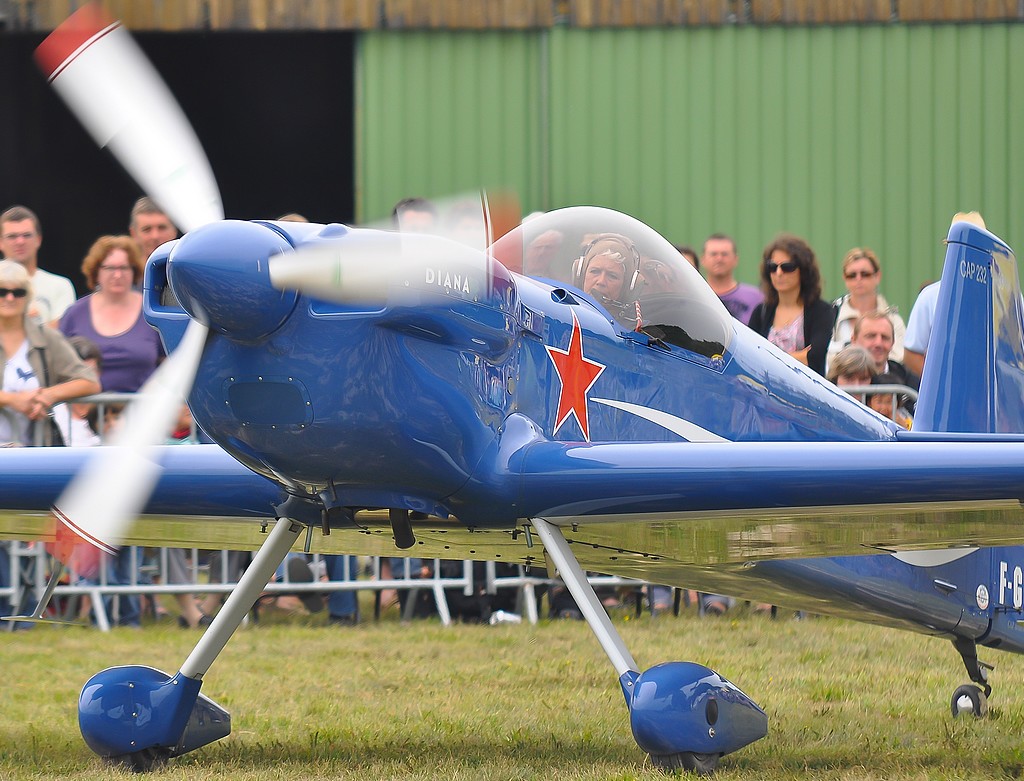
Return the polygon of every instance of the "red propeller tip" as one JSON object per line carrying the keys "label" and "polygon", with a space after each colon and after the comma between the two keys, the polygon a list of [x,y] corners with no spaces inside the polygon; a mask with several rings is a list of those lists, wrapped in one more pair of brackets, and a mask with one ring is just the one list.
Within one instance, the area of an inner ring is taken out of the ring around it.
{"label": "red propeller tip", "polygon": [[92,577],[98,572],[102,554],[115,555],[119,549],[90,536],[78,527],[54,505],[51,515],[54,527],[52,536],[53,542],[47,543],[46,550],[67,567],[84,577]]}
{"label": "red propeller tip", "polygon": [[61,23],[40,45],[36,50],[35,57],[40,67],[51,81],[80,53],[97,40],[119,27],[120,23],[108,16],[98,3],[87,3]]}

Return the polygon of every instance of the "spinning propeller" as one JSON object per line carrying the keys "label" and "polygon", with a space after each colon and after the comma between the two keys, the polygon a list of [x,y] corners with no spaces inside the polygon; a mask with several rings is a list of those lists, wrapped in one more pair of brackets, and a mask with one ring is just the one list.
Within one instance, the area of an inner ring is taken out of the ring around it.
{"label": "spinning propeller", "polygon": [[[384,246],[378,241],[371,243],[346,243],[342,245],[315,245],[299,248],[295,252],[270,258],[269,264],[270,282],[280,290],[295,290],[317,298],[345,305],[380,304],[386,301],[388,288],[415,277],[426,267],[460,268],[482,277],[487,273],[489,260],[483,251],[444,237],[424,234],[394,234]],[[389,258],[386,264],[380,263],[383,257]],[[389,246],[391,250],[384,254],[384,247]]]}
{"label": "spinning propeller", "polygon": [[[35,58],[53,86],[99,145],[109,148],[126,170],[186,234],[225,218],[220,195],[207,159],[191,127],[163,80],[121,24],[108,18],[97,4],[88,3],[67,19],[38,47]],[[115,553],[160,477],[161,466],[151,458],[150,446],[164,443],[183,399],[191,389],[211,326],[218,315],[187,295],[188,277],[204,270],[182,261],[179,299],[193,317],[180,344],[142,388],[113,444],[99,449],[52,507],[56,522],[54,554],[60,562],[88,575],[98,567],[100,552]],[[343,303],[381,302],[389,284],[399,284],[433,261],[486,273],[491,262],[483,250],[495,238],[518,223],[519,209],[513,198],[503,197],[492,206],[485,195],[477,207],[474,248],[442,236],[395,234],[393,241],[345,242],[345,249],[318,247],[277,256],[270,263],[273,287]],[[170,287],[175,288],[174,255],[169,262]]]}
{"label": "spinning propeller", "polygon": [[[431,233],[405,232],[391,234],[386,241],[376,234],[372,242],[361,242],[354,236],[342,246],[325,244],[300,247],[286,256],[272,257],[269,262],[270,281],[277,289],[298,291],[314,297],[345,305],[381,304],[386,301],[388,288],[422,276],[424,269],[432,267],[467,273],[482,279],[489,275],[493,243],[520,225],[521,208],[514,193],[498,190],[440,201],[433,204],[450,215],[447,222],[433,227]],[[394,226],[389,223],[369,226],[381,230],[394,230]]]}
{"label": "spinning propeller", "polygon": [[[36,59],[49,81],[99,145],[109,148],[130,174],[185,232],[224,218],[219,192],[203,150],[171,93],[136,44],[118,22],[107,20],[97,5],[87,4],[61,24],[36,50]],[[130,407],[128,425],[123,425],[110,446],[99,449],[55,503],[53,512],[57,520],[54,554],[61,562],[89,575],[98,565],[100,552],[114,553],[155,486],[161,467],[149,457],[149,447],[164,441],[193,382],[208,331],[207,326],[193,318],[179,346],[140,389],[140,399]]]}

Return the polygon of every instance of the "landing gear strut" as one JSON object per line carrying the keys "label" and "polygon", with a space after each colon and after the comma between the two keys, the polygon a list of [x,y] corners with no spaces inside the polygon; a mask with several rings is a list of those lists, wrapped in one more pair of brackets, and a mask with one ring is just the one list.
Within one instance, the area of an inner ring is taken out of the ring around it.
{"label": "landing gear strut", "polygon": [[657,665],[641,673],[596,595],[558,526],[539,518],[531,520],[545,549],[616,671],[629,710],[632,732],[639,747],[648,753],[654,766],[670,770],[686,769],[706,776],[714,771],[721,757],[767,735],[767,716],[756,704],[734,685],[706,667],[692,662],[675,662]]}
{"label": "landing gear strut", "polygon": [[977,656],[977,647],[975,641],[961,637],[953,639],[953,645],[960,654],[970,678],[975,684],[965,684],[955,690],[951,699],[951,712],[954,717],[970,714],[978,718],[986,717],[988,710],[988,698],[992,691],[992,687],[988,682],[988,672],[995,667],[980,661]]}
{"label": "landing gear strut", "polygon": [[154,769],[168,759],[188,752],[226,736],[230,731],[230,714],[200,692],[203,676],[247,613],[297,538],[303,526],[294,520],[283,518],[278,523],[211,624],[174,677],[151,667],[134,665],[109,668],[97,674],[86,683],[79,700],[79,723],[85,743],[109,764],[138,772]]}

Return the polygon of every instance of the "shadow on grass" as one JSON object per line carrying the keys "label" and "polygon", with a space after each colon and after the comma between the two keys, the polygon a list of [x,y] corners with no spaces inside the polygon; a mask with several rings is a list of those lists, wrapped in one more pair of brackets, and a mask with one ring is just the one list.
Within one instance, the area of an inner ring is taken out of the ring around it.
{"label": "shadow on grass", "polygon": [[723,759],[722,771],[734,771],[738,777],[765,779],[787,779],[807,776],[836,778],[903,779],[933,778],[952,779],[993,779],[1020,778],[1024,768],[1024,759],[1018,750],[990,754],[980,750],[967,750],[963,752],[950,752],[948,747],[940,743],[904,749],[874,749],[851,739],[848,743],[830,748],[810,746],[803,752],[800,746],[790,745],[781,750],[769,744],[738,752]]}
{"label": "shadow on grass", "polygon": [[342,737],[325,738],[319,733],[313,733],[306,742],[261,740],[255,737],[232,740],[208,747],[194,756],[198,763],[221,762],[237,767],[261,767],[283,762],[314,763],[328,762],[355,768],[370,768],[381,765],[394,765],[432,767],[452,762],[468,767],[481,766],[506,761],[552,771],[579,767],[581,763],[613,764],[628,767],[642,763],[645,756],[628,735],[570,743],[547,735],[516,735],[499,742],[482,736],[454,735],[449,737],[397,739],[392,737],[371,741],[347,741]]}
{"label": "shadow on grass", "polygon": [[[467,772],[479,778],[606,778],[665,777],[653,769],[628,733],[566,741],[549,734],[511,734],[501,741],[484,736],[458,735],[405,739],[392,736],[369,739],[314,731],[304,739],[279,740],[243,733],[170,761],[168,772],[189,767],[189,777],[262,777],[270,770],[280,779],[323,777],[325,772],[371,778],[416,778],[438,773],[451,778]],[[988,757],[971,751],[952,753],[939,744],[902,751],[861,749],[851,743],[830,748],[810,747],[803,753],[799,745],[775,746],[767,741],[723,758],[718,775],[724,778],[786,779],[799,777],[888,778],[1020,778],[1024,767],[1020,754]],[[83,744],[55,731],[35,728],[31,739],[10,741],[8,736],[0,745],[0,766],[19,769],[14,778],[65,778],[100,767],[100,762]]]}
{"label": "shadow on grass", "polygon": [[[168,769],[179,765],[202,769],[211,773],[234,771],[264,771],[289,765],[308,773],[310,767],[330,766],[365,772],[383,768],[403,768],[413,772],[442,767],[490,768],[497,773],[509,765],[528,768],[557,777],[562,770],[567,772],[591,765],[636,769],[646,758],[627,736],[610,741],[592,741],[570,744],[545,736],[518,737],[500,742],[477,736],[454,736],[450,738],[416,739],[345,740],[339,737],[327,739],[314,732],[307,740],[276,740],[249,735],[231,737],[171,760]],[[17,769],[27,778],[68,776],[102,763],[79,738],[43,729],[35,730],[32,740],[9,740],[10,735],[0,742],[0,766]]]}

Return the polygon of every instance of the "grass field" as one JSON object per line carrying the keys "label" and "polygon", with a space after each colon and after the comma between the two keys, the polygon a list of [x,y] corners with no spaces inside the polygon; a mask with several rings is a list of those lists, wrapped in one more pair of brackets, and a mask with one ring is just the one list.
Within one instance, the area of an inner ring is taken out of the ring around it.
{"label": "grass field", "polygon": [[[392,619],[351,628],[327,627],[319,617],[268,620],[239,631],[211,670],[203,691],[232,712],[233,732],[229,738],[174,761],[153,775],[160,779],[495,779],[657,779],[665,776],[648,766],[630,735],[627,713],[613,671],[584,623],[568,621],[523,625],[443,627],[430,621],[404,626]],[[613,616],[642,669],[668,659],[704,662],[738,684],[769,713],[769,737],[723,759],[718,775],[721,779],[1016,779],[1024,770],[1024,659],[987,650],[981,658],[997,664],[989,720],[951,719],[948,702],[953,689],[967,678],[949,642],[828,619],[769,621],[740,609],[725,619]],[[43,627],[0,637],[0,664],[5,680],[0,719],[0,780],[75,781],[122,776],[91,755],[78,734],[76,703],[82,684],[94,672],[115,664],[139,663],[174,672],[199,635],[163,624],[102,634],[92,630]]]}

